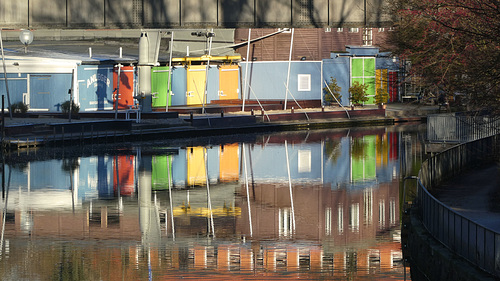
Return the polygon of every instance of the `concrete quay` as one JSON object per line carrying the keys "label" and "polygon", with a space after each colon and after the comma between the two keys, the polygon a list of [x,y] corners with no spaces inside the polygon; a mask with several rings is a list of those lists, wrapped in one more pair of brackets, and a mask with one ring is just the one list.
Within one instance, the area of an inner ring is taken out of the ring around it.
{"label": "concrete quay", "polygon": [[14,114],[12,120],[7,112],[4,117],[5,122],[3,144],[9,149],[19,149],[47,145],[72,144],[76,145],[81,144],[99,142],[138,141],[159,138],[177,138],[257,132],[366,126],[389,125],[402,122],[425,122],[427,114],[437,113],[438,107],[409,104],[389,104],[386,109],[380,109],[376,106],[357,107],[353,109],[337,107],[313,108],[290,110],[283,110],[232,112],[216,114],[179,114],[175,111],[169,112],[142,113],[141,120],[136,119],[136,113],[131,112],[127,121],[125,111],[112,111],[88,113],[81,113],[71,118],[67,115],[44,113],[29,113],[22,115]]}

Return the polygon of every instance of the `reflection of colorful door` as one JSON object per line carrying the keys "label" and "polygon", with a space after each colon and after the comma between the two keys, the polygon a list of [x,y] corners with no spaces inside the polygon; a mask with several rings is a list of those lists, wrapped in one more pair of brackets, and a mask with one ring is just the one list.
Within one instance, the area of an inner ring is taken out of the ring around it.
{"label": "reflection of colorful door", "polygon": [[351,84],[356,81],[362,84],[368,85],[367,93],[368,101],[364,104],[374,104],[375,86],[375,58],[351,58]]}
{"label": "reflection of colorful door", "polygon": [[356,138],[352,140],[351,159],[351,169],[352,173],[351,178],[352,181],[357,181],[375,179],[376,177],[376,136],[373,135],[369,136],[365,136],[361,138]]}
{"label": "reflection of colorful door", "polygon": [[[134,80],[134,66],[122,66],[120,72],[120,83],[118,101],[118,109],[128,109],[128,106],[134,104],[133,98]],[[113,80],[114,89],[113,94],[114,109],[116,109],[116,98],[118,87],[117,89],[118,83],[118,67],[114,67]]]}
{"label": "reflection of colorful door", "polygon": [[115,194],[120,190],[120,195],[125,196],[131,195],[135,192],[134,175],[135,168],[134,165],[134,156],[127,155],[125,156],[115,156],[113,163],[113,183]]}
{"label": "reflection of colorful door", "polygon": [[168,105],[171,106],[171,99],[169,93],[169,85],[169,81],[170,75],[168,66],[162,67],[153,67],[151,75],[151,92],[156,93],[152,100],[152,107],[166,107],[168,99]]}
{"label": "reflection of colorful door", "polygon": [[236,142],[235,144],[231,144],[221,145],[219,149],[219,178],[220,182],[233,182],[239,180],[239,156],[238,152],[239,150],[239,146]]}
{"label": "reflection of colorful door", "polygon": [[205,90],[206,70],[206,66],[198,65],[189,66],[187,72],[187,105],[201,104],[205,104]]}
{"label": "reflection of colorful door", "polygon": [[237,65],[222,65],[219,69],[219,99],[221,100],[234,99],[238,99],[238,95],[239,91],[238,86],[238,79],[239,69]]}
{"label": "reflection of colorful door", "polygon": [[187,182],[188,186],[203,185],[207,184],[206,183],[205,156],[205,149],[202,147],[191,147],[186,149],[187,153]]}
{"label": "reflection of colorful door", "polygon": [[172,156],[168,155],[162,155],[160,156],[153,156],[152,163],[152,190],[165,190],[169,189],[170,185],[170,177],[172,169]]}

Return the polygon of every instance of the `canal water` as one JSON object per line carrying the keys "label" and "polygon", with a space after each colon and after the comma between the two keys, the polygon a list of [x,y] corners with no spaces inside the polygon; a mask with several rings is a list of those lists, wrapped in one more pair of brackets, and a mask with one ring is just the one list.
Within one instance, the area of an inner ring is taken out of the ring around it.
{"label": "canal water", "polygon": [[2,175],[0,280],[117,280],[230,279],[260,280],[265,279],[410,280],[409,269],[403,258],[401,240],[401,179],[407,175],[415,175],[423,158],[422,144],[425,137],[425,125],[398,126],[272,133],[108,145],[103,144],[74,148],[59,148],[24,151],[6,157]]}

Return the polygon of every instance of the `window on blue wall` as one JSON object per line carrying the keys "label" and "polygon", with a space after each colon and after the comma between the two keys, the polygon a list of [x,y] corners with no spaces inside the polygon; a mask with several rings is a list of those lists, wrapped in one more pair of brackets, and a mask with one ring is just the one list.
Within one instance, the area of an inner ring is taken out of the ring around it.
{"label": "window on blue wall", "polygon": [[298,91],[311,91],[311,75],[309,74],[298,74]]}

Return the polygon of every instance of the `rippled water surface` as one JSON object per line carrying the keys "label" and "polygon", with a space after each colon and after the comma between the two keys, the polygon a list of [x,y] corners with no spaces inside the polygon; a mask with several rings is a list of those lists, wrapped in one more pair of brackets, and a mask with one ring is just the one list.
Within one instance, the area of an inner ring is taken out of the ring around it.
{"label": "rippled water surface", "polygon": [[0,280],[119,280],[234,279],[257,280],[268,279],[399,280],[410,279],[409,268],[404,266],[401,243],[400,210],[400,179],[415,170],[421,160],[421,131],[419,126],[401,126],[311,131],[175,140],[162,142],[140,143],[25,151],[6,157],[2,177],[2,226],[0,268]]}

